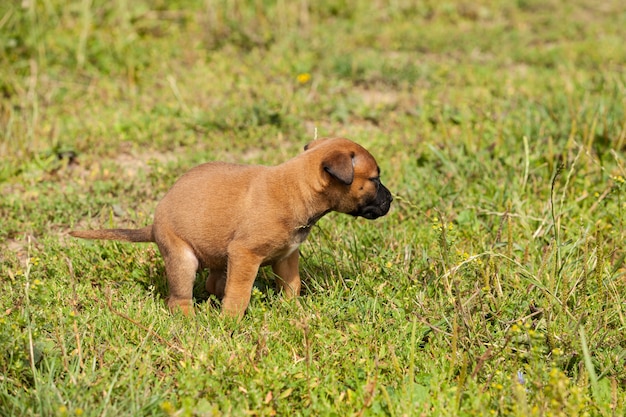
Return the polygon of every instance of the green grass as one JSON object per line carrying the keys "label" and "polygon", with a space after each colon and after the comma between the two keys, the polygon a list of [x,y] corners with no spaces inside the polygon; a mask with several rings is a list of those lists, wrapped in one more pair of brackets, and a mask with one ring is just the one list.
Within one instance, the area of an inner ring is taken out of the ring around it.
{"label": "green grass", "polygon": [[[626,159],[626,7],[619,0],[438,2],[342,0],[302,1],[43,1],[0,3],[0,416],[406,415],[495,416],[622,416],[626,411],[626,270],[625,261]],[[162,261],[154,245],[75,241],[66,235],[71,228],[147,225],[158,200],[178,176],[194,165],[209,160],[274,164],[296,155],[316,134],[349,137],[370,149],[381,165],[384,181],[396,197],[389,215],[374,222],[332,214],[321,220],[301,249],[304,295],[294,303],[273,294],[270,271],[261,271],[247,316],[237,324],[221,317],[218,304],[197,288],[197,316],[190,319],[169,315],[162,300],[167,294]]]}

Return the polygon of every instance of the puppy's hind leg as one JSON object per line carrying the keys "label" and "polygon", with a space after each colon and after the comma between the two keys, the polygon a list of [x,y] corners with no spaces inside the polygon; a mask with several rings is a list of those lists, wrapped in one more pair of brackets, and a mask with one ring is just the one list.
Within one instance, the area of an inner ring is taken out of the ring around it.
{"label": "puppy's hind leg", "polygon": [[165,241],[161,240],[157,242],[164,259],[169,293],[167,300],[167,304],[171,312],[180,311],[185,315],[193,315],[193,288],[197,270],[199,266],[199,262],[192,249],[183,241],[175,237],[171,237]]}

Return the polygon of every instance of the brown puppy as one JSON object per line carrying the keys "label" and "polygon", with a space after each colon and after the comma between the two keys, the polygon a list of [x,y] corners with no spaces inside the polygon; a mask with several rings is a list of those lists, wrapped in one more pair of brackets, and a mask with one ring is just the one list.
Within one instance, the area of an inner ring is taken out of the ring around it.
{"label": "brown puppy", "polygon": [[299,295],[301,286],[299,272],[299,246],[306,238],[315,222],[331,210],[372,219],[385,215],[389,210],[392,199],[391,192],[379,181],[380,170],[374,158],[366,149],[347,139],[317,139],[306,146],[302,154],[278,166],[251,166],[212,162],[195,167],[179,178],[157,206],[153,224],[140,229],[120,229],[72,231],[71,236],[90,239],[106,239],[136,242],[156,242],[164,259],[169,289],[168,306],[171,310],[181,309],[184,314],[193,314],[192,292],[196,273],[199,268],[208,268],[210,272],[206,284],[207,291],[222,299],[222,310],[226,315],[238,317],[243,315],[249,303],[254,280],[260,266],[270,265],[277,276],[277,287],[289,298]]}

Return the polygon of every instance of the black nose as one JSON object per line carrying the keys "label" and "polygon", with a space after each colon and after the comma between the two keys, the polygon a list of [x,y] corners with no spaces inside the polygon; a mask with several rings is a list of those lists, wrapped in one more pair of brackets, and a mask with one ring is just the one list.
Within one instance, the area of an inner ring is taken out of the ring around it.
{"label": "black nose", "polygon": [[383,216],[387,214],[390,208],[391,203],[393,200],[392,194],[384,185],[380,184],[376,198],[375,203],[366,211],[366,215],[362,216],[370,219],[374,219]]}
{"label": "black nose", "polygon": [[379,195],[381,192],[383,195],[382,197],[383,201],[390,205],[393,200],[393,197],[391,193],[386,187],[381,184],[379,191]]}
{"label": "black nose", "polygon": [[393,200],[391,193],[384,185],[380,184],[375,197],[371,200],[365,203],[364,205],[353,211],[348,213],[350,215],[363,217],[372,220],[387,214],[390,208],[391,203]]}

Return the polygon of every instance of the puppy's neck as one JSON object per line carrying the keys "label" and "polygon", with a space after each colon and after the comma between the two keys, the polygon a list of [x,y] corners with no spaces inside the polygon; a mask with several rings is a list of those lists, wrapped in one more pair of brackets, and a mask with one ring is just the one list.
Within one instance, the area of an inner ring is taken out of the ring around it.
{"label": "puppy's neck", "polygon": [[304,232],[308,233],[318,220],[328,213],[331,210],[328,210],[316,215],[315,215],[308,219],[307,223],[303,225],[300,225],[295,228],[296,231]]}

